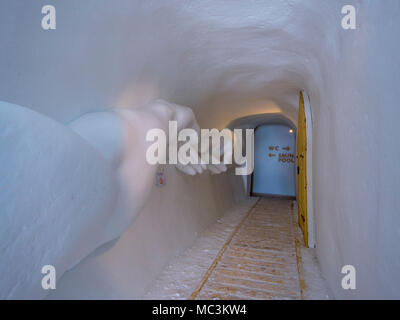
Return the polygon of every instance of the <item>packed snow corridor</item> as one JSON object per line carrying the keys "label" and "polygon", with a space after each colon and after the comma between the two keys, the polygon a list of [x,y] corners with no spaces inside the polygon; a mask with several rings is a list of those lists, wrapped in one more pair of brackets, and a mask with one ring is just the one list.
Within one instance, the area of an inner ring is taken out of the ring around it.
{"label": "packed snow corridor", "polygon": [[[279,299],[400,299],[400,199],[399,195],[400,167],[398,90],[400,69],[399,48],[400,4],[399,0],[254,0],[194,0],[186,1],[76,0],[62,1],[1,0],[0,5],[0,299]],[[56,288],[43,282],[44,275],[54,269]],[[214,146],[214,138],[203,133],[222,133],[221,145]]]}

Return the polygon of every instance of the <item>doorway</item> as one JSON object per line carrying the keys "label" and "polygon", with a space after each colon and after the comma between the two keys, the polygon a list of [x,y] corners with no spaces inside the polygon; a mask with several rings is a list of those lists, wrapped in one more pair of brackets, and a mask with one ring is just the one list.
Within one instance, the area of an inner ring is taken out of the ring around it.
{"label": "doorway", "polygon": [[298,215],[298,222],[303,234],[305,246],[308,247],[315,247],[314,222],[312,192],[312,122],[310,101],[306,92],[300,90],[299,95],[298,124],[297,129],[297,147],[296,156],[297,164],[296,168],[297,174],[297,193]]}
{"label": "doorway", "polygon": [[296,193],[295,186],[296,182],[295,171],[295,146],[296,138],[295,129],[291,126],[280,124],[264,124],[259,126],[255,129],[254,160],[254,167],[251,190],[252,195],[259,196],[276,196],[295,199]]}

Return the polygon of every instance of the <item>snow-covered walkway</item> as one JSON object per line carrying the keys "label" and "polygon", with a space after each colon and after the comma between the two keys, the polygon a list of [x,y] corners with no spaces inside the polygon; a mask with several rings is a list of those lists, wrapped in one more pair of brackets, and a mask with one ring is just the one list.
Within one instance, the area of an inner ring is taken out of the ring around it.
{"label": "snow-covered walkway", "polygon": [[261,198],[257,202],[253,199],[229,212],[199,236],[194,245],[170,263],[143,298],[150,299],[321,299],[332,298],[325,281],[322,277],[315,254],[315,249],[305,248],[302,243],[301,234],[296,222],[296,201],[270,198]]}

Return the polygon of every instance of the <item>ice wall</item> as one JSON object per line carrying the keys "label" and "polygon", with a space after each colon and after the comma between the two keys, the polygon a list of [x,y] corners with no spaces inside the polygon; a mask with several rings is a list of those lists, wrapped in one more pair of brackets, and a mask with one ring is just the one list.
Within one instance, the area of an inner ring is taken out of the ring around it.
{"label": "ice wall", "polygon": [[43,265],[53,265],[59,275],[75,265],[99,245],[110,240],[106,226],[115,228],[113,216],[115,213],[119,184],[109,164],[88,143],[66,127],[29,109],[6,103],[0,101],[0,126],[1,130],[0,141],[1,213],[0,236],[0,270],[1,274],[0,298],[43,298],[47,293],[41,288],[42,270]]}
{"label": "ice wall", "polygon": [[[61,124],[27,108],[0,101],[2,135],[0,140],[3,184],[11,186],[1,194],[2,224],[0,235],[1,248],[0,263],[5,279],[1,283],[0,298],[42,298],[48,293],[41,288],[42,268],[48,265],[54,266],[58,278],[100,246],[118,237],[128,229],[148,201],[154,181],[157,166],[149,164],[146,160],[147,150],[150,143],[146,138],[147,131],[157,127],[167,133],[169,121],[176,121],[178,131],[187,128],[198,130],[199,126],[190,108],[169,103],[162,100],[155,100],[142,108],[110,110],[85,114],[67,126]],[[188,175],[200,174],[209,168],[215,174],[228,170],[225,165],[183,164],[177,163],[176,168]],[[82,281],[73,289],[82,292]]]}
{"label": "ice wall", "polygon": [[[303,0],[242,1],[112,1],[7,1],[0,3],[0,99],[27,106],[65,124],[89,111],[100,111],[111,107],[135,107],[155,97],[192,107],[202,127],[214,126],[221,127],[236,118],[258,113],[279,112],[295,120],[299,89],[305,89],[309,93],[313,115],[313,167],[314,204],[318,258],[336,296],[344,298],[399,297],[400,280],[399,276],[400,258],[395,245],[400,240],[399,223],[400,202],[397,183],[400,173],[395,159],[399,158],[397,120],[400,115],[397,106],[397,89],[399,82],[398,35],[400,6],[397,0],[382,1],[362,0],[335,1]],[[135,237],[131,229],[113,246],[84,264],[96,267],[97,272],[92,273],[93,283],[108,276],[117,282],[104,280],[99,294],[105,297],[109,289],[119,297],[136,297],[172,255],[176,254],[192,241],[195,233],[214,219],[232,200],[228,177],[214,178],[204,176],[196,181],[173,172],[172,183],[162,190],[153,189],[151,196],[159,202],[149,204],[136,221],[146,227],[140,239]],[[151,239],[149,231],[162,214],[176,220],[177,212],[183,217],[190,211],[191,220],[179,225],[169,224],[169,230],[160,227],[160,239]],[[50,2],[57,8],[57,30],[44,32],[40,27],[41,6]],[[357,269],[357,291],[341,290],[341,266],[352,263]],[[354,4],[357,10],[357,30],[344,30],[341,26],[341,7],[346,4]],[[72,284],[77,284],[94,269],[77,266],[70,274]],[[137,268],[128,285],[122,290],[129,265],[136,264]],[[183,194],[186,200],[173,206],[169,200]],[[116,257],[122,261],[117,272],[111,271]],[[146,242],[147,251],[130,239]],[[161,239],[173,245],[165,248],[157,244]],[[163,256],[159,258],[148,255],[151,250]],[[193,210],[192,199],[197,199],[199,205]],[[218,200],[209,190],[218,190]],[[177,227],[193,231],[188,235]],[[75,295],[72,285],[67,294]],[[137,253],[123,260],[129,252]]]}

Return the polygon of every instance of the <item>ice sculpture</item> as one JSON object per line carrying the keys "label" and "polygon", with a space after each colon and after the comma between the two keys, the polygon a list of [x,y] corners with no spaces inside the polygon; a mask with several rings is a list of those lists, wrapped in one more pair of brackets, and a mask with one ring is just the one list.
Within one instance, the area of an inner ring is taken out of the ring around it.
{"label": "ice sculpture", "polygon": [[[145,139],[146,131],[152,128],[160,128],[168,131],[168,120],[177,120],[178,129],[187,128],[199,129],[193,113],[189,108],[158,100],[137,109],[114,109],[84,115],[66,126],[27,108],[0,101],[0,173],[2,190],[0,194],[0,271],[1,277],[0,298],[43,298],[47,293],[41,286],[41,270],[44,265],[54,265],[58,278],[100,245],[117,237],[130,225],[143,207],[150,193],[157,167],[146,162],[145,155],[148,143]],[[227,170],[224,165],[177,165],[178,169],[187,174],[202,173],[206,168],[217,173]]]}

